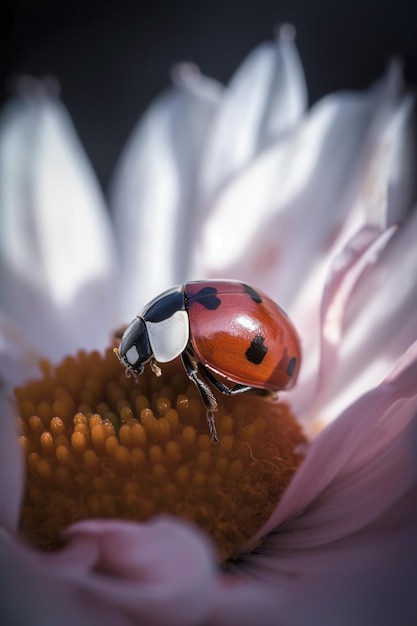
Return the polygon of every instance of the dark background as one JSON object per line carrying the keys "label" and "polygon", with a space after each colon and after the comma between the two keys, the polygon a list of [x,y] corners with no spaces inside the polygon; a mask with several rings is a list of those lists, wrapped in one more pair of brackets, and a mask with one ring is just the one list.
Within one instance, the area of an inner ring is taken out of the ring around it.
{"label": "dark background", "polygon": [[49,73],[59,78],[63,98],[101,182],[105,187],[128,133],[153,97],[168,84],[170,67],[177,61],[191,60],[198,64],[204,73],[226,82],[243,59],[258,43],[272,36],[275,25],[288,20],[296,26],[298,46],[306,74],[311,104],[328,92],[344,88],[363,88],[384,71],[388,59],[395,54],[404,58],[407,79],[415,85],[417,81],[417,1],[397,0],[389,4],[364,0],[327,1],[277,0],[219,1],[175,0],[169,1],[117,0],[0,0],[0,98],[4,103],[13,75],[27,72],[39,77]]}

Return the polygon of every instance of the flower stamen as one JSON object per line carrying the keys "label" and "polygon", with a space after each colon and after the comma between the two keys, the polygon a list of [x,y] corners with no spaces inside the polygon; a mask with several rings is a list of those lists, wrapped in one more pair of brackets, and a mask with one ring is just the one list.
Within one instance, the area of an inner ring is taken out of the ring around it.
{"label": "flower stamen", "polygon": [[269,402],[257,397],[248,395],[232,398],[218,397],[219,409],[215,417],[220,443],[214,445],[207,430],[206,413],[197,391],[185,374],[179,360],[163,366],[163,376],[157,378],[148,368],[138,379],[128,378],[110,347],[105,354],[81,352],[53,368],[46,362],[42,365],[44,377],[15,390],[19,411],[20,443],[27,461],[27,483],[21,518],[21,531],[33,542],[46,549],[52,549],[60,545],[60,532],[71,523],[91,517],[114,518],[143,521],[159,513],[172,514],[195,522],[210,534],[215,542],[222,560],[235,555],[268,518],[302,459],[300,444],[306,443],[301,429],[286,404]]}

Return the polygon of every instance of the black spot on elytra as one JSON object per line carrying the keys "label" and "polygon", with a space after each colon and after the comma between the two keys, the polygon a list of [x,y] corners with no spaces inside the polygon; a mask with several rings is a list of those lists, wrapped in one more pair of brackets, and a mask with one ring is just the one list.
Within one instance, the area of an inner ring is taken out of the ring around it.
{"label": "black spot on elytra", "polygon": [[268,347],[264,345],[265,338],[257,334],[251,342],[250,347],[246,350],[245,355],[248,360],[252,363],[259,365],[263,360],[268,351]]}
{"label": "black spot on elytra", "polygon": [[248,294],[251,299],[256,303],[260,303],[262,302],[262,298],[259,293],[254,290],[253,288],[246,284],[242,283],[243,288],[245,293]]}
{"label": "black spot on elytra", "polygon": [[200,290],[194,295],[188,298],[193,302],[197,302],[204,306],[207,310],[215,310],[221,305],[221,300],[217,296],[217,289],[213,287],[205,287]]}
{"label": "black spot on elytra", "polygon": [[296,367],[297,361],[296,357],[292,357],[288,363],[287,368],[287,372],[286,370],[287,375],[291,377],[292,376],[294,372]]}

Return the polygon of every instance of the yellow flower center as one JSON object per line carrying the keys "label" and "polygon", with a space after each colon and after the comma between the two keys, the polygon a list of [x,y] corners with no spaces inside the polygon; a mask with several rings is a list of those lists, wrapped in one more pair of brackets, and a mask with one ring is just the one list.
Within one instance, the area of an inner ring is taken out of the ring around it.
{"label": "yellow flower center", "polygon": [[60,531],[72,523],[87,518],[119,518],[142,521],[160,513],[171,514],[193,521],[212,536],[222,560],[238,554],[244,544],[267,520],[303,457],[299,447],[306,442],[301,430],[286,404],[273,402],[254,396],[218,397],[219,409],[215,419],[220,443],[213,443],[208,432],[205,411],[197,391],[185,374],[179,361],[163,366],[163,376],[158,378],[149,369],[137,380],[128,377],[110,347],[105,354],[81,352],[53,368],[47,361],[42,364],[43,378],[15,389],[19,409],[20,441],[27,463],[26,491],[21,516],[21,528],[26,537],[47,550],[60,545]]}

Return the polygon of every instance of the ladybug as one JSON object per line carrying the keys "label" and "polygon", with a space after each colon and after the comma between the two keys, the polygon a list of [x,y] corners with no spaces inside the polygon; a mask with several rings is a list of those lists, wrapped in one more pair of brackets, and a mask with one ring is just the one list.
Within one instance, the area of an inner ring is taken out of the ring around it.
{"label": "ladybug", "polygon": [[300,342],[295,328],[283,310],[266,295],[244,283],[232,281],[212,280],[189,282],[166,291],[149,303],[124,331],[119,346],[115,351],[128,372],[138,377],[142,373],[147,362],[156,375],[162,375],[158,363],[168,362],[180,356],[187,375],[197,387],[207,411],[207,419],[213,441],[218,441],[213,413],[218,407],[211,387],[229,396],[247,392],[254,392],[267,397],[277,397],[275,392],[292,388],[296,381],[301,362]]}

